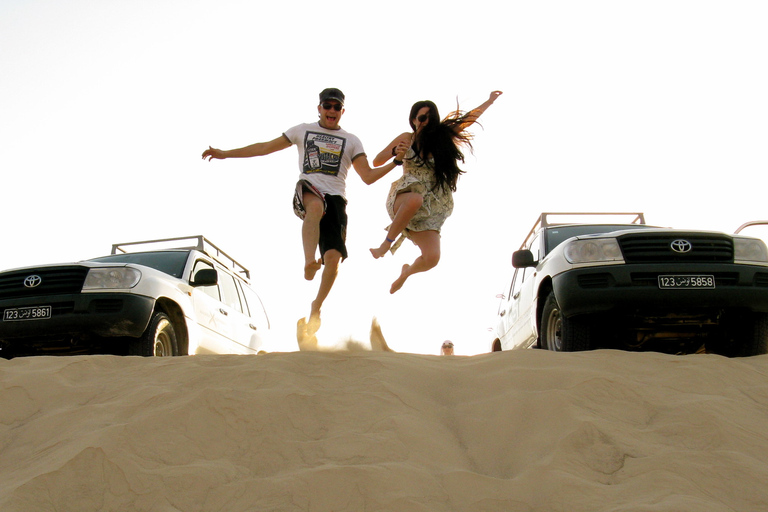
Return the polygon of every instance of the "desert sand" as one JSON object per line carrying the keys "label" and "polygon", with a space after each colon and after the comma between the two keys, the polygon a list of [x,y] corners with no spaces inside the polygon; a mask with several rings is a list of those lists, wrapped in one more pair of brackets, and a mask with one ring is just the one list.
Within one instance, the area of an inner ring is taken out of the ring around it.
{"label": "desert sand", "polygon": [[40,357],[0,360],[0,511],[88,511],[393,511],[631,512],[690,511],[768,511],[768,356],[732,360],[707,354],[684,356],[610,351],[564,354],[530,350],[471,356],[432,356],[385,352],[301,352],[246,356],[196,356],[160,359],[110,356]]}

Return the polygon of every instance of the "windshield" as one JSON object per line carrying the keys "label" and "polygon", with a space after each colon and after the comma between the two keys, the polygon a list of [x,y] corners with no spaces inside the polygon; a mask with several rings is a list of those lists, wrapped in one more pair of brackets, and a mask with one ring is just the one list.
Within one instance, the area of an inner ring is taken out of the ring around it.
{"label": "windshield", "polygon": [[182,277],[185,265],[188,258],[189,251],[158,251],[156,252],[132,253],[119,254],[100,257],[88,260],[89,261],[104,263],[129,263],[141,265],[152,268],[178,278]]}
{"label": "windshield", "polygon": [[552,227],[547,230],[546,250],[547,254],[561,243],[571,237],[590,234],[598,234],[607,233],[624,230],[653,228],[653,226],[634,224],[622,224],[620,225],[567,225]]}

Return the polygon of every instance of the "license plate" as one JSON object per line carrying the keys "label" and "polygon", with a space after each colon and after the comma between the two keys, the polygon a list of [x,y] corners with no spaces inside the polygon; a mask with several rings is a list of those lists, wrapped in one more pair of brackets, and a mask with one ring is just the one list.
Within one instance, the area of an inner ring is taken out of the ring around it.
{"label": "license plate", "polygon": [[715,289],[715,283],[714,276],[710,275],[660,275],[658,278],[658,284],[660,289]]}
{"label": "license plate", "polygon": [[47,319],[51,318],[51,306],[44,306],[25,307],[17,308],[10,308],[5,310],[3,316],[3,321],[15,321],[34,320]]}

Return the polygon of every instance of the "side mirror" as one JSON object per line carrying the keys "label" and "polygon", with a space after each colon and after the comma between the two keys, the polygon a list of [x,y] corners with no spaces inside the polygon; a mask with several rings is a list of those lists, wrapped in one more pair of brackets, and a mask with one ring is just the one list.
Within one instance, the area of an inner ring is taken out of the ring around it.
{"label": "side mirror", "polygon": [[529,250],[519,250],[512,253],[512,263],[513,267],[518,268],[532,267],[536,265],[537,262],[534,260],[533,253]]}
{"label": "side mirror", "polygon": [[195,287],[202,286],[210,286],[218,284],[218,272],[214,269],[201,269],[195,274],[191,283],[190,284]]}

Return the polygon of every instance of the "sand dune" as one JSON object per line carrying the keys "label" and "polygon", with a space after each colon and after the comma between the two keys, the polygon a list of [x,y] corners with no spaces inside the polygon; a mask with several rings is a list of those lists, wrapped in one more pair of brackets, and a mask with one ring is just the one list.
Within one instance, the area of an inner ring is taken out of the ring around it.
{"label": "sand dune", "polygon": [[468,357],[446,357],[376,352],[302,352],[253,356],[201,356],[166,359],[150,359],[101,356],[0,360],[0,511],[56,511],[398,511],[570,511],[768,511],[768,356],[734,360],[711,355],[675,356],[604,351],[570,354],[521,351]]}

